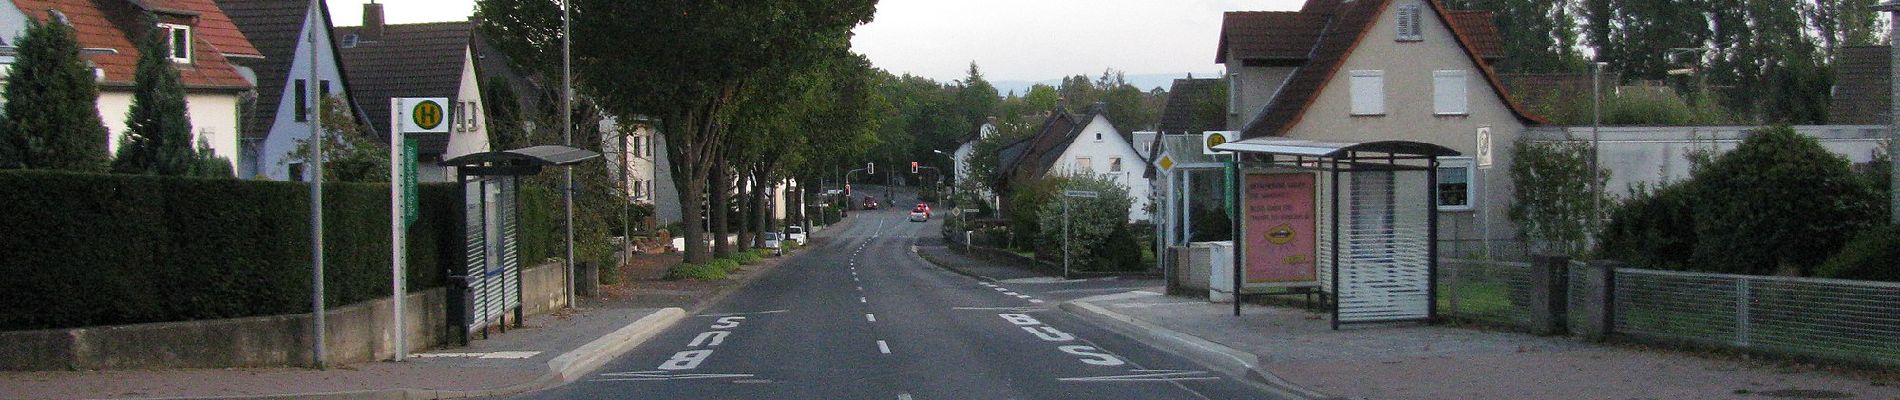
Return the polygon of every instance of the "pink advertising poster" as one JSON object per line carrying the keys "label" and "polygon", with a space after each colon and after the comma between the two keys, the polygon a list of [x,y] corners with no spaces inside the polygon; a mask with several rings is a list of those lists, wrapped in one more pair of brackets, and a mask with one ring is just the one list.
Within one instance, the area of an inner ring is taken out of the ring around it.
{"label": "pink advertising poster", "polygon": [[1317,280],[1315,258],[1316,238],[1315,175],[1308,173],[1255,173],[1246,175],[1244,229],[1245,282],[1251,284],[1266,284],[1311,282]]}

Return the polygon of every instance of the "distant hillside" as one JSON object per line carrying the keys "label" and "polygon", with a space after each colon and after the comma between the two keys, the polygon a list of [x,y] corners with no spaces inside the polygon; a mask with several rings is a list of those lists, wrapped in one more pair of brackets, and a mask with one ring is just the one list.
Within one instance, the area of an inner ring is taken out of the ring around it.
{"label": "distant hillside", "polygon": [[[1145,91],[1149,91],[1158,88],[1166,90],[1171,86],[1173,80],[1188,77],[1190,73],[1182,72],[1180,73],[1131,74],[1126,75],[1126,79],[1135,86]],[[1053,86],[1058,86],[1063,78],[1056,78],[1039,81],[1005,80],[991,82],[997,89],[1000,95],[1008,95],[1012,90],[1019,95],[1026,93],[1031,86],[1038,83]],[[1196,72],[1191,75],[1197,78],[1210,78],[1221,77],[1221,72]],[[1088,76],[1092,79],[1099,77],[1100,72]]]}

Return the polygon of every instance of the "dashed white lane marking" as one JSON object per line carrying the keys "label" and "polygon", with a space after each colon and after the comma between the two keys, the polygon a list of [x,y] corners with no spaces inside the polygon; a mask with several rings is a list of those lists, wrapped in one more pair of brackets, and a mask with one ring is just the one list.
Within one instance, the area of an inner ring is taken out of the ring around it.
{"label": "dashed white lane marking", "polygon": [[867,320],[867,322],[876,322],[876,319],[874,314],[867,313],[865,316]]}
{"label": "dashed white lane marking", "polygon": [[1020,294],[1010,291],[1003,291],[1002,293],[1006,295],[1015,296],[1021,296]]}
{"label": "dashed white lane marking", "polygon": [[868,303],[868,299],[864,297],[861,297],[860,300],[861,303]]}
{"label": "dashed white lane marking", "polygon": [[886,341],[882,340],[878,340],[877,343],[878,346],[881,354],[891,354],[890,349]]}
{"label": "dashed white lane marking", "polygon": [[913,398],[910,394],[906,393],[900,393],[897,398],[899,400],[913,400]]}
{"label": "dashed white lane marking", "polygon": [[1032,297],[1031,296],[1019,294],[1018,293],[1015,297],[1023,299],[1029,299]]}
{"label": "dashed white lane marking", "polygon": [[673,374],[663,371],[640,371],[638,372],[621,372],[600,374],[606,378],[590,380],[597,382],[628,381],[653,381],[676,380],[703,379],[744,378],[754,377],[754,374],[697,374],[693,373]]}
{"label": "dashed white lane marking", "polygon": [[1044,301],[1039,299],[1030,299],[1028,300],[1032,303],[1036,303],[1041,304],[1039,303],[1044,303]]}
{"label": "dashed white lane marking", "polygon": [[862,287],[861,286],[857,286],[856,289],[859,291],[863,291]]}
{"label": "dashed white lane marking", "polygon": [[993,289],[1000,292],[1004,292],[1009,291],[1009,290],[1005,288],[998,287],[996,288]]}

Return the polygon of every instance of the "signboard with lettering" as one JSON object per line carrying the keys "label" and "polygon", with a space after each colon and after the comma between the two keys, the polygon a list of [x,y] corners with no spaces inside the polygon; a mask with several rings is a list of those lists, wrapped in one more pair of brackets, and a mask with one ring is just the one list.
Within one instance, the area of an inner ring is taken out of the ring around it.
{"label": "signboard with lettering", "polygon": [[1244,243],[1243,254],[1244,259],[1243,280],[1249,288],[1303,286],[1317,283],[1316,258],[1316,174],[1294,172],[1290,173],[1250,173],[1245,175],[1244,187],[1245,192],[1243,222]]}
{"label": "signboard with lettering", "polygon": [[398,117],[404,133],[449,133],[449,126],[446,122],[450,117],[448,110],[445,106],[449,103],[447,98],[401,98],[397,109],[400,114]]}

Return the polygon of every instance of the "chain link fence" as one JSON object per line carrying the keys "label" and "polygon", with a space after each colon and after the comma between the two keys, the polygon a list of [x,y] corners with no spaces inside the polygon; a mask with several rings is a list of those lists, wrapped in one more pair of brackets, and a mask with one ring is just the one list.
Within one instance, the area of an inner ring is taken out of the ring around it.
{"label": "chain link fence", "polygon": [[1438,270],[1438,295],[1436,307],[1439,315],[1513,328],[1528,328],[1530,324],[1531,282],[1531,265],[1527,263],[1460,259],[1441,259]]}
{"label": "chain link fence", "polygon": [[1615,333],[1643,338],[1732,347],[1765,352],[1893,366],[1900,365],[1900,284],[1890,283],[1804,278],[1749,276],[1629,269],[1615,270],[1613,325]]}

